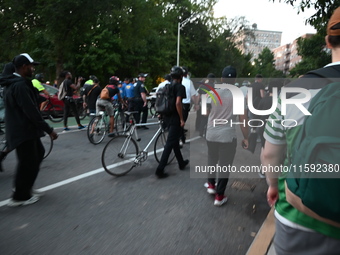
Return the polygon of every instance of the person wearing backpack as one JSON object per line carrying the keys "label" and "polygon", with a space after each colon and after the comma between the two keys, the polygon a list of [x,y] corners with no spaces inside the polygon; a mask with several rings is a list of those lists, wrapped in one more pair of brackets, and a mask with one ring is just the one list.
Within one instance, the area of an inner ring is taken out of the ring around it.
{"label": "person wearing backpack", "polygon": [[109,80],[109,84],[105,86],[102,90],[96,102],[96,109],[97,115],[102,108],[105,108],[106,111],[110,117],[110,128],[108,136],[110,137],[114,137],[115,133],[113,132],[114,128],[114,110],[112,102],[114,96],[117,95],[118,97],[119,102],[121,102],[122,106],[123,107],[127,106],[126,105],[121,96],[119,90],[118,86],[119,82],[119,78],[116,76],[112,76]]}
{"label": "person wearing backpack", "polygon": [[83,95],[83,106],[85,109],[87,105],[89,112],[89,114],[95,114],[96,112],[96,103],[97,99],[101,92],[101,87],[100,89],[99,81],[97,78],[93,78],[93,84],[85,87],[85,89]]}
{"label": "person wearing backpack", "polygon": [[[168,135],[160,161],[155,173],[156,176],[161,179],[170,176],[164,172],[165,166],[167,165],[168,159],[172,150],[174,151],[180,170],[184,170],[187,165],[189,164],[189,160],[184,160],[180,149],[179,140],[185,123],[183,116],[182,99],[186,97],[185,88],[182,84],[183,72],[183,68],[176,66],[171,69],[171,74],[172,82],[173,83],[165,85],[163,89],[168,89],[169,107],[163,107],[167,113],[161,113],[162,117],[164,121],[164,125],[168,130]],[[156,100],[156,112],[157,110],[157,98]]]}
{"label": "person wearing backpack", "polygon": [[64,131],[68,131],[70,130],[67,125],[68,117],[71,109],[73,113],[75,118],[78,125],[78,129],[84,129],[85,127],[80,122],[79,115],[77,109],[76,103],[73,97],[74,92],[78,90],[80,88],[80,84],[82,80],[80,77],[75,85],[72,81],[72,74],[68,71],[63,71],[60,75],[61,78],[64,78],[64,81],[62,83],[62,87],[65,92],[65,96],[62,99],[64,103]]}
{"label": "person wearing backpack", "polygon": [[[293,104],[287,104],[285,116],[281,112],[281,102],[279,98],[277,109],[270,117],[266,125],[264,136],[266,143],[261,155],[262,166],[267,168],[266,176],[268,185],[267,199],[270,206],[275,205],[276,231],[274,242],[276,254],[306,254],[310,255],[317,254],[339,254],[340,240],[340,186],[339,171],[335,172],[331,179],[331,167],[338,169],[340,162],[340,134],[339,129],[340,83],[335,81],[340,81],[340,7],[335,10],[328,23],[327,28],[326,44],[332,54],[332,62],[323,68],[309,72],[300,78],[282,88],[303,88],[309,91],[312,99],[302,105],[312,114],[307,116]],[[281,172],[275,172],[272,168],[284,165],[287,171]],[[281,120],[295,119],[295,123],[282,125]],[[291,99],[298,98],[296,94],[288,94],[287,98]],[[317,169],[321,166],[322,174],[311,169]]]}

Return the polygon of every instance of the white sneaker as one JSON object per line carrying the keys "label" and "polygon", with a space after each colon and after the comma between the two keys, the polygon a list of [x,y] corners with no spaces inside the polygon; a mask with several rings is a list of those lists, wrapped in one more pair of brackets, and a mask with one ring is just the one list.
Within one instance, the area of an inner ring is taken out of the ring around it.
{"label": "white sneaker", "polygon": [[11,207],[15,207],[29,205],[35,203],[39,200],[40,197],[35,195],[33,195],[30,199],[21,201],[15,200],[14,200],[11,198],[8,203],[7,206]]}
{"label": "white sneaker", "polygon": [[228,199],[226,196],[222,195],[220,195],[216,194],[215,197],[214,205],[216,206],[220,206],[226,203]]}
{"label": "white sneaker", "polygon": [[206,186],[207,190],[208,193],[214,195],[212,194],[216,194],[215,186],[214,186],[210,183],[206,182],[204,185],[205,188]]}
{"label": "white sneaker", "polygon": [[46,194],[42,191],[40,191],[36,189],[32,189],[31,193],[34,197],[35,196],[41,197],[45,195]]}

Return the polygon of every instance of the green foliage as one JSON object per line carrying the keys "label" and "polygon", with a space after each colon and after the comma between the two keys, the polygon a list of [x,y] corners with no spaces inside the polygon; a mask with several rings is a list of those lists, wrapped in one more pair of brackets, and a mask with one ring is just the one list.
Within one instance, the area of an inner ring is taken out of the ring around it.
{"label": "green foliage", "polygon": [[94,73],[105,84],[111,75],[117,75],[121,77],[134,77],[140,72],[150,73],[150,77],[146,80],[148,88],[155,86],[154,81],[159,77],[167,73],[176,62],[177,36],[177,24],[189,18],[188,22],[181,30],[180,64],[188,67],[194,77],[202,77],[213,71],[218,77],[225,65],[234,65],[241,76],[251,73],[250,57],[242,54],[237,48],[233,40],[246,26],[245,18],[239,22],[222,18],[216,20],[213,16],[213,7],[218,0],[124,0],[103,0],[99,1],[85,0],[0,0],[0,27],[2,34],[0,41],[0,46],[3,50],[0,55],[0,63],[10,62],[14,56],[23,52],[27,52],[36,60],[40,61],[43,65],[38,66],[36,72],[43,72],[47,80],[54,80],[62,70],[70,70],[74,76],[87,76]]}
{"label": "green foliage", "polygon": [[315,69],[322,67],[331,62],[331,57],[329,52],[325,50],[325,40],[323,36],[317,34],[309,38],[299,38],[298,43],[297,41],[298,47],[298,54],[302,57],[302,61],[295,66],[290,72],[290,76],[297,77],[304,74],[309,71]]}
{"label": "green foliage", "polygon": [[253,75],[260,74],[264,77],[267,78],[272,77],[279,78],[283,78],[283,76],[284,76],[282,72],[275,69],[274,60],[274,55],[270,50],[270,49],[266,47],[263,50],[254,61],[255,62]]}

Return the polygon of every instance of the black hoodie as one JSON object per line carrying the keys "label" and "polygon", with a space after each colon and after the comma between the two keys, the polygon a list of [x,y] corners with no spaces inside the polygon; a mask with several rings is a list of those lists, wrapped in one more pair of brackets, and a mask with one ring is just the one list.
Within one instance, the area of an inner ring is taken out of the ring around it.
{"label": "black hoodie", "polygon": [[1,86],[5,86],[4,98],[5,104],[5,111],[6,141],[9,149],[12,150],[25,141],[38,138],[44,136],[43,131],[49,134],[54,130],[42,118],[36,98],[36,93],[31,81],[22,77],[17,74],[0,75],[0,82]]}

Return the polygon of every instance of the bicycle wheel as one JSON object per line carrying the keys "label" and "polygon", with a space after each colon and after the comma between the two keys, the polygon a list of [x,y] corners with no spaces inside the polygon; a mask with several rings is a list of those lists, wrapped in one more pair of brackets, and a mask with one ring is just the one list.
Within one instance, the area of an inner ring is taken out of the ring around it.
{"label": "bicycle wheel", "polygon": [[41,141],[44,147],[45,151],[43,159],[44,159],[51,153],[53,146],[53,141],[51,137],[46,133],[45,132],[43,137],[41,137]]}
{"label": "bicycle wheel", "polygon": [[[154,146],[154,155],[157,162],[159,163],[165,146],[168,134],[168,132],[166,131],[162,131],[157,137]],[[168,159],[167,165],[168,164],[170,164],[173,160],[175,157],[174,151],[172,150]]]}
{"label": "bicycle wheel", "polygon": [[80,120],[84,120],[86,118],[87,114],[87,107],[85,108],[84,109],[82,105],[77,105],[79,118]]}
{"label": "bicycle wheel", "polygon": [[102,164],[106,172],[114,176],[121,176],[127,174],[135,165],[134,161],[138,154],[138,147],[136,142],[131,136],[119,135],[110,140],[106,145],[102,153]]}
{"label": "bicycle wheel", "polygon": [[122,134],[123,134],[124,128],[125,123],[124,114],[123,112],[116,111],[114,117],[114,128],[117,133]]}
{"label": "bicycle wheel", "polygon": [[105,121],[103,117],[101,116],[97,116],[91,120],[88,126],[87,130],[87,134],[89,141],[93,144],[98,144],[102,142],[106,134],[107,130],[107,126]]}
{"label": "bicycle wheel", "polygon": [[51,105],[48,111],[48,118],[53,122],[61,122],[63,120],[63,116],[64,110],[63,106],[57,105]]}

